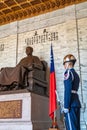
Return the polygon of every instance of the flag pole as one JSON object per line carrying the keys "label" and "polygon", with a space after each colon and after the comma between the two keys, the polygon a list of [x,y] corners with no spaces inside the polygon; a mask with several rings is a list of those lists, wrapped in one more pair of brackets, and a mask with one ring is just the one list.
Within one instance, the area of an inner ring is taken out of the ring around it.
{"label": "flag pole", "polygon": [[52,121],[52,126],[48,129],[51,130],[59,130],[58,123],[57,125],[57,121],[56,110],[54,113],[54,117]]}
{"label": "flag pole", "polygon": [[54,113],[54,117],[52,127],[54,128],[58,128],[57,119],[56,110]]}
{"label": "flag pole", "polygon": [[52,120],[52,124],[50,128],[48,129],[51,130],[59,130],[57,122],[57,117],[56,112],[57,106],[57,102],[56,98],[57,100],[56,94],[55,90],[56,92],[56,82],[55,73],[54,60],[53,52],[52,43],[51,45],[51,54],[50,67],[50,91],[49,95],[50,93],[49,100],[50,98],[49,103],[49,107],[50,105],[49,110],[49,115]]}

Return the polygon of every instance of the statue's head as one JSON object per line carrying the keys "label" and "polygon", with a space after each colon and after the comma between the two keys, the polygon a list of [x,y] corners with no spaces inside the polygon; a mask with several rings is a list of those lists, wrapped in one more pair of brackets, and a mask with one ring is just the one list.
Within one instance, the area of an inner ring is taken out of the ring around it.
{"label": "statue's head", "polygon": [[29,46],[27,47],[26,48],[26,52],[27,56],[32,55],[33,49],[33,48]]}

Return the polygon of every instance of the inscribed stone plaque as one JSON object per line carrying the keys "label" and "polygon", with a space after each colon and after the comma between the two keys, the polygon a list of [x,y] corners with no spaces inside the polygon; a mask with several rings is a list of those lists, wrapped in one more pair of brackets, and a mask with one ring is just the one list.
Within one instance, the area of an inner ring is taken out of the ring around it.
{"label": "inscribed stone plaque", "polygon": [[14,118],[21,118],[22,116],[22,100],[12,100],[10,101],[0,101],[0,119]]}

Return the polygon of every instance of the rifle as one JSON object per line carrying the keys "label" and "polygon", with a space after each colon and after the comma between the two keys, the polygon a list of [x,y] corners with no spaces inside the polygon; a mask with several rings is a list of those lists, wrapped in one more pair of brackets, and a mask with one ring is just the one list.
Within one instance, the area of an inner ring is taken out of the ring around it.
{"label": "rifle", "polygon": [[60,119],[63,124],[65,124],[64,117],[63,107],[63,103],[59,98],[59,96],[57,90],[54,92],[56,93],[57,101],[59,106],[60,114]]}

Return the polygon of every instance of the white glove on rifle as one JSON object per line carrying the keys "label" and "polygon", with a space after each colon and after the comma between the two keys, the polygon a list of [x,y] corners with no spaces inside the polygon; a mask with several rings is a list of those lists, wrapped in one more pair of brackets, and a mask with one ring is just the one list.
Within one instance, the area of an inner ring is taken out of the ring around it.
{"label": "white glove on rifle", "polygon": [[70,112],[69,111],[69,109],[65,108],[63,108],[63,112],[66,113]]}

